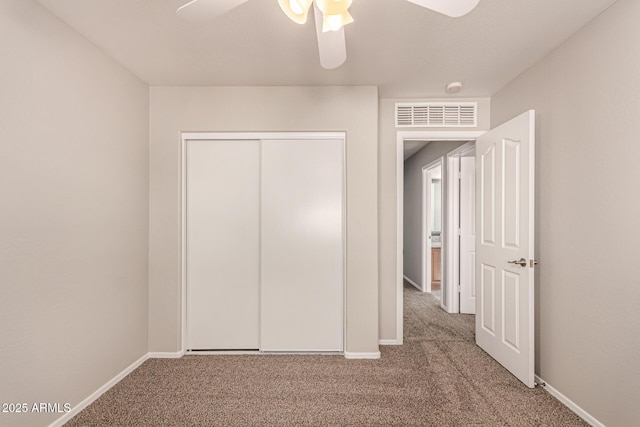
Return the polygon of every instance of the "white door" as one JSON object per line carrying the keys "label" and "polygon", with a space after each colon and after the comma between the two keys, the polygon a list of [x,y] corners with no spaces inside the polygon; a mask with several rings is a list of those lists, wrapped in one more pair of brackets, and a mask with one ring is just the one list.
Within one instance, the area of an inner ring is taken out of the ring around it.
{"label": "white door", "polygon": [[186,143],[186,244],[187,260],[186,269],[187,291],[187,350],[259,349],[259,261],[260,141],[193,140]]}
{"label": "white door", "polygon": [[340,140],[273,140],[263,141],[262,151],[261,220],[261,351],[343,351],[344,272],[343,219],[343,159],[344,141]]}
{"label": "white door", "polygon": [[535,113],[531,110],[486,133],[477,140],[476,151],[477,202],[476,229],[479,233],[476,250],[476,281],[478,288],[476,303],[476,343],[530,388],[534,386],[534,176]]}
{"label": "white door", "polygon": [[460,170],[461,174],[460,179],[460,312],[467,314],[476,314],[475,259],[476,251],[475,232],[475,157],[460,157]]}

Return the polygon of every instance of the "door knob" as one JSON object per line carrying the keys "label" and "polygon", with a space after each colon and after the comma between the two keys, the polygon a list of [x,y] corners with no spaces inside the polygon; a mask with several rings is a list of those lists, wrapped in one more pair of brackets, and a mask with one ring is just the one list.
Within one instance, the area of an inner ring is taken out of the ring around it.
{"label": "door knob", "polygon": [[521,266],[522,267],[526,267],[527,265],[527,261],[523,258],[518,259],[520,260],[508,261],[508,263],[512,264],[516,264]]}

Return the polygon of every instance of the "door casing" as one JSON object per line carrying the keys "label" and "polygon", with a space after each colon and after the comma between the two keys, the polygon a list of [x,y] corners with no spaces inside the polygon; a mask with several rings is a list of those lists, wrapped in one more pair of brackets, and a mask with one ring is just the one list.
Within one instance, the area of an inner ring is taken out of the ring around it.
{"label": "door casing", "polygon": [[457,232],[460,227],[460,219],[458,213],[460,209],[460,182],[458,178],[460,162],[460,158],[475,153],[475,139],[456,148],[447,154],[447,177],[446,196],[447,207],[445,235],[445,248],[444,269],[448,283],[442,290],[448,294],[441,300],[441,307],[448,313],[460,313],[460,300],[457,286],[460,282],[459,271],[460,243]]}
{"label": "door casing", "polygon": [[[404,184],[404,141],[475,141],[479,136],[483,135],[486,131],[453,131],[398,131],[396,139],[396,255],[396,340],[384,340],[385,345],[403,345],[403,278],[403,242]],[[443,273],[443,287],[447,276],[446,267]],[[446,266],[446,254],[443,254],[445,259],[444,261]],[[443,188],[443,192],[447,191]]]}

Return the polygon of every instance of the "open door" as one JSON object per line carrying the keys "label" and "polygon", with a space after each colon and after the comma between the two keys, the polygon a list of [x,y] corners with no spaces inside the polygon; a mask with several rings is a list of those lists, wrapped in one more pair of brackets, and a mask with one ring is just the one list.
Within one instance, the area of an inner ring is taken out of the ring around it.
{"label": "open door", "polygon": [[535,111],[531,110],[490,131],[477,139],[476,150],[476,229],[479,233],[476,244],[476,265],[475,272],[478,289],[476,300],[476,343],[530,388],[534,386],[534,172]]}

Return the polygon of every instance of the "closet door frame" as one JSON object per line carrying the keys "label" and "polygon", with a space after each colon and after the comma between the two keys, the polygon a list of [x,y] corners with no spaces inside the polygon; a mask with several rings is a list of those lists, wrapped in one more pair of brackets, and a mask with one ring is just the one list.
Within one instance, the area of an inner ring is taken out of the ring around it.
{"label": "closet door frame", "polygon": [[[187,145],[189,141],[216,140],[257,140],[261,141],[270,140],[285,140],[289,139],[304,140],[319,140],[336,139],[342,141],[342,256],[343,263],[342,268],[342,307],[342,342],[343,354],[346,348],[346,289],[347,285],[346,278],[347,255],[346,248],[346,190],[346,132],[182,132],[181,137],[181,318],[181,349],[180,354],[185,354],[187,350],[187,268],[187,232],[187,217],[186,213],[187,201]],[[199,352],[195,354],[208,354],[205,352]]]}

